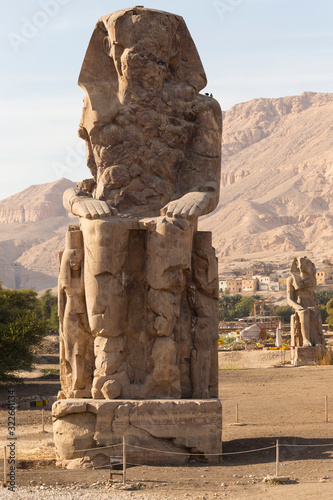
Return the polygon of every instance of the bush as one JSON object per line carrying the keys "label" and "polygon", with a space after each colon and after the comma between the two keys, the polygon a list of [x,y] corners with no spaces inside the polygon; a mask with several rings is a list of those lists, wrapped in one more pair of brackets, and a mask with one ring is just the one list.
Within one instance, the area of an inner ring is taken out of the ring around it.
{"label": "bush", "polygon": [[318,365],[324,366],[327,365],[333,365],[333,351],[329,349],[326,349],[316,356],[316,359],[318,363]]}
{"label": "bush", "polygon": [[14,381],[18,378],[12,373],[19,369],[29,370],[32,366],[33,356],[33,348],[39,344],[46,332],[46,323],[40,311],[40,306],[37,297],[37,293],[32,290],[15,290],[3,289],[0,282],[0,382]]}

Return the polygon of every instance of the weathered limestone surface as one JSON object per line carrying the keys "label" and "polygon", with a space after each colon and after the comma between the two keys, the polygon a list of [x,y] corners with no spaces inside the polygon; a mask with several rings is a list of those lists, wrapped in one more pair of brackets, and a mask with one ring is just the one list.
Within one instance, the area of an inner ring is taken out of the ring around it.
{"label": "weathered limestone surface", "polygon": [[83,243],[81,230],[72,225],[66,235],[66,246],[61,258],[59,278],[59,325],[60,347],[60,378],[62,390],[57,398],[84,397],[90,397],[94,367],[93,340],[88,321],[85,298],[83,266]]}
{"label": "weathered limestone surface", "polygon": [[[173,440],[176,447],[183,439],[185,448],[216,449],[220,442],[221,415],[219,402],[212,403],[210,398],[218,398],[218,268],[210,233],[197,231],[197,217],[210,213],[218,204],[220,176],[222,117],[219,105],[214,99],[198,93],[206,86],[205,73],[193,41],[182,18],[165,12],[137,7],[116,12],[100,19],[93,33],[80,73],[79,84],[85,91],[84,105],[79,133],[87,145],[87,163],[93,177],[80,183],[77,189],[68,189],[64,195],[64,205],[69,212],[80,217],[80,227],[68,233],[65,253],[62,259],[59,284],[61,331],[61,374],[62,390],[58,398],[89,398],[86,410],[77,412],[75,400],[68,400],[68,414],[55,422],[55,428],[70,437],[73,428],[73,451],[90,440],[97,408],[106,413],[101,401],[110,400],[120,412],[144,410],[140,422],[140,436],[149,434],[150,409],[156,411],[157,423],[153,421],[154,439]],[[197,402],[182,404],[181,399],[201,400],[207,411],[204,418],[205,428],[198,424]],[[166,417],[167,422],[161,436],[154,435]],[[126,427],[119,428],[115,435],[119,440]],[[62,445],[60,437],[57,441],[58,453]],[[147,400],[135,405],[131,400]],[[211,414],[209,404],[218,412]],[[134,424],[131,433],[138,434]],[[169,404],[158,400],[174,400]]]}
{"label": "weathered limestone surface", "polygon": [[287,280],[287,288],[288,304],[295,309],[295,314],[291,316],[291,356],[293,364],[313,364],[316,357],[322,351],[325,346],[325,341],[322,329],[322,325],[321,316],[315,293],[316,287],[316,270],[315,265],[306,257],[294,259],[291,269],[292,276]]}
{"label": "weathered limestone surface", "polygon": [[[195,458],[208,463],[218,463],[222,452],[221,433],[222,420],[221,415],[222,409],[220,401],[216,399],[204,400],[148,400],[144,401],[126,400],[116,400],[112,401],[79,399],[75,400],[60,400],[53,405],[54,436],[58,460],[65,465],[77,464],[82,465],[87,462],[97,466],[109,463],[109,456],[122,456],[122,436],[126,438],[128,462],[151,464],[184,464]],[[131,445],[151,449],[142,450]],[[121,445],[113,448],[116,443]]]}
{"label": "weathered limestone surface", "polygon": [[[222,121],[220,107],[214,99],[198,93],[207,84],[204,71],[194,44],[182,18],[168,13],[136,7],[116,12],[99,20],[92,37],[82,67],[79,83],[86,92],[79,134],[87,143],[87,161],[94,178],[81,182],[79,188],[67,190],[64,196],[65,207],[80,218],[84,255],[84,284],[76,282],[77,303],[84,299],[89,324],[82,327],[94,337],[95,367],[91,392],[92,398],[202,398],[217,397],[217,343],[218,283],[217,262],[209,233],[196,231],[197,217],[213,210],[217,204],[219,191],[221,136]],[[63,380],[71,376],[71,363],[64,363]],[[62,396],[73,397],[69,392],[63,391]],[[85,391],[90,385],[84,382]]]}
{"label": "weathered limestone surface", "polygon": [[291,363],[296,366],[314,366],[318,360],[324,353],[324,347],[319,344],[314,347],[313,346],[309,347],[301,347],[299,346],[291,347]]}

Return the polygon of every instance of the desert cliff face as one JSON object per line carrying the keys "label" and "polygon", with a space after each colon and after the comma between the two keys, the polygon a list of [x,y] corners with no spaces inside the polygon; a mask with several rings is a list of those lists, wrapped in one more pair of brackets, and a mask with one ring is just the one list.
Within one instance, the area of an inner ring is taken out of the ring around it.
{"label": "desert cliff face", "polygon": [[29,222],[36,222],[55,217],[68,215],[62,204],[62,198],[63,192],[74,184],[66,179],[62,179],[51,183],[31,186],[23,191],[0,202],[0,224],[20,223]]}
{"label": "desert cliff face", "polygon": [[[243,259],[242,266],[249,267],[253,261],[260,260],[281,267],[289,267],[291,259],[296,255],[307,255],[319,267],[323,258],[333,253],[333,95],[306,92],[299,96],[274,99],[258,99],[245,103],[238,104],[224,113],[222,181],[219,205],[213,213],[201,219],[199,226],[201,230],[213,230],[213,239],[219,258],[220,272],[240,266],[238,260]],[[76,186],[73,182],[61,178],[58,182],[31,187],[18,194],[0,202],[0,278],[7,287],[34,287],[38,290],[56,286],[58,271],[58,253],[64,248],[64,236],[69,223],[73,223],[62,206],[62,194],[67,188]]]}
{"label": "desert cliff face", "polygon": [[59,268],[59,261],[58,256],[64,245],[64,237],[68,224],[75,222],[68,215],[62,204],[63,192],[76,184],[64,178],[55,182],[36,186],[32,186],[17,194],[0,202],[0,279],[4,286],[11,288],[34,288],[38,290],[56,287]]}
{"label": "desert cliff face", "polygon": [[306,92],[300,96],[275,99],[258,99],[235,106],[224,114],[222,181],[219,207],[201,222],[201,227],[213,231],[214,242],[220,261],[220,270],[234,259],[245,257],[247,261],[258,258],[268,261],[272,259],[278,262],[288,261],[289,255],[302,252],[314,256],[316,264],[320,264],[321,258],[332,253],[333,245],[333,214],[332,210],[333,178],[333,94],[322,94]]}

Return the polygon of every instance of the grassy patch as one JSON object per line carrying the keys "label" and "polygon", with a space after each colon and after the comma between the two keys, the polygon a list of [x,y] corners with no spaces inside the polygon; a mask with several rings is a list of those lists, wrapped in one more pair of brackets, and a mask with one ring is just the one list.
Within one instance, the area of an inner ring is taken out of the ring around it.
{"label": "grassy patch", "polygon": [[49,374],[58,375],[60,373],[60,369],[50,368],[48,368],[43,370],[44,373]]}
{"label": "grassy patch", "polygon": [[316,358],[318,366],[324,366],[333,365],[333,351],[329,348],[317,354]]}
{"label": "grassy patch", "polygon": [[237,364],[230,363],[220,367],[222,366],[219,366],[219,370],[244,370],[247,368],[242,368],[237,365]]}

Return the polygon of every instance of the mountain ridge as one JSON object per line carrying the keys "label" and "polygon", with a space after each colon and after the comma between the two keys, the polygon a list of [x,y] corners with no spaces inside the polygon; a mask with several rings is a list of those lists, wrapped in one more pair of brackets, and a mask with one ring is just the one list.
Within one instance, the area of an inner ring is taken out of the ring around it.
{"label": "mountain ridge", "polygon": [[[245,256],[249,259],[260,258],[268,260],[278,253],[285,263],[297,252],[308,253],[317,258],[319,263],[324,256],[332,253],[333,230],[332,226],[333,130],[331,117],[333,112],[333,94],[321,94],[306,92],[299,96],[275,99],[259,99],[236,105],[224,114],[224,127],[222,177],[220,200],[217,209],[200,223],[200,227],[213,231],[213,239],[220,261],[220,269],[232,267],[231,261]],[[263,122],[269,130],[250,144],[248,138]],[[279,114],[271,111],[276,108],[284,110]],[[245,135],[241,142],[239,138],[242,131]]]}
{"label": "mountain ridge", "polygon": [[[319,267],[325,257],[333,254],[333,95],[305,92],[301,95],[274,99],[262,98],[238,104],[223,113],[224,121],[220,201],[216,210],[199,221],[199,230],[213,231],[213,241],[219,260],[219,269],[221,274],[243,267],[251,267],[253,263],[259,261],[271,264],[277,268],[288,269],[294,256],[307,254]],[[62,192],[76,184],[66,179],[61,179],[52,183],[33,186],[0,202],[0,278],[6,286],[13,288],[33,287],[39,290],[56,287],[58,271],[58,253],[64,248],[64,237],[68,224],[74,222],[62,205]]]}

